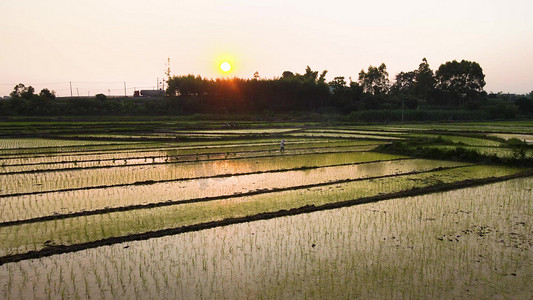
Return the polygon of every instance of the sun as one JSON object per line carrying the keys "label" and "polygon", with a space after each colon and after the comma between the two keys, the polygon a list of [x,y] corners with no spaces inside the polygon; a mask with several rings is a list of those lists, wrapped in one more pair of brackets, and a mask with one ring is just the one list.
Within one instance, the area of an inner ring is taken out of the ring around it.
{"label": "sun", "polygon": [[222,64],[221,62],[220,68],[222,71],[226,73],[230,71],[231,70],[231,66],[229,62],[225,61]]}

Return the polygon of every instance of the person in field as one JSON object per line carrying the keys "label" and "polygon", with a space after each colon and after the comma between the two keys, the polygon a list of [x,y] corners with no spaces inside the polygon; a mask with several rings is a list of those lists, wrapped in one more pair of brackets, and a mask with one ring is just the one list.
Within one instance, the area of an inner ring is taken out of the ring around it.
{"label": "person in field", "polygon": [[285,141],[284,138],[281,142],[280,147],[280,152],[283,153],[285,149]]}

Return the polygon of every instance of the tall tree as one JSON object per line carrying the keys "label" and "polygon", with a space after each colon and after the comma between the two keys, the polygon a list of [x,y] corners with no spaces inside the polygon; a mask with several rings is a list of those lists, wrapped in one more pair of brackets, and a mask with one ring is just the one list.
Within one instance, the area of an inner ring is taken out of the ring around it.
{"label": "tall tree", "polygon": [[346,84],[345,77],[341,76],[337,77],[335,77],[333,81],[329,82],[328,84],[335,89],[338,89],[346,87]]}
{"label": "tall tree", "polygon": [[345,81],[345,77],[339,76],[334,78],[334,80],[328,83],[329,88],[328,91],[330,94],[330,103],[334,106],[341,108],[343,108],[350,104],[351,100],[350,96],[351,92],[347,86],[347,82]]}
{"label": "tall tree", "polygon": [[304,81],[309,81],[316,82],[318,75],[318,71],[312,71],[310,67],[308,66],[307,66],[304,74],[302,75],[301,76]]}
{"label": "tall tree", "polygon": [[414,94],[414,89],[416,85],[416,75],[417,75],[416,71],[411,71],[409,72],[401,72],[396,75],[395,82],[391,87],[391,93],[397,95],[404,97],[411,96]]}
{"label": "tall tree", "polygon": [[40,91],[39,96],[44,98],[51,99],[55,99],[56,97],[55,92],[50,90],[46,88],[45,88]]}
{"label": "tall tree", "polygon": [[416,96],[426,101],[434,92],[435,86],[435,81],[434,72],[430,68],[426,58],[423,58],[421,63],[418,68],[415,72],[415,77],[414,92]]}
{"label": "tall tree", "polygon": [[318,83],[325,83],[325,77],[328,71],[326,70],[324,70],[320,75],[319,80],[318,78]]}
{"label": "tall tree", "polygon": [[202,79],[201,76],[188,75],[186,76],[175,76],[171,78],[167,81],[168,85],[166,92],[166,94],[171,96],[182,95],[198,95],[206,92],[206,80]]}
{"label": "tall tree", "polygon": [[10,94],[11,97],[16,98],[20,98],[31,99],[34,94],[35,91],[33,87],[31,86],[26,87],[24,84],[20,83],[15,86],[13,91]]}
{"label": "tall tree", "polygon": [[386,69],[386,66],[383,62],[379,67],[369,66],[367,73],[363,69],[359,74],[359,83],[363,88],[363,92],[373,95],[382,95],[388,93],[389,88],[389,84],[388,73]]}
{"label": "tall tree", "polygon": [[291,78],[293,78],[295,76],[293,72],[289,71],[284,71],[282,74],[282,78],[286,79]]}
{"label": "tall tree", "polygon": [[468,100],[473,100],[478,99],[485,94],[483,88],[485,85],[485,76],[481,67],[478,63],[464,60],[460,62],[455,61],[443,63],[436,72],[436,86],[440,93],[444,97],[448,104],[462,105]]}

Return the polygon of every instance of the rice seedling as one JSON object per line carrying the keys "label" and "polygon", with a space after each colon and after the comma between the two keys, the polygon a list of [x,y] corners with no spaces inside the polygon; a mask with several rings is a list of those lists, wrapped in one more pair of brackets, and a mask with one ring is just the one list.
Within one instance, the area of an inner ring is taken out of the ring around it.
{"label": "rice seedling", "polygon": [[[95,269],[104,264],[109,277],[117,277],[123,265],[128,264],[129,287],[114,292],[122,297],[158,298],[164,295],[176,295],[186,298],[201,295],[208,298],[243,298],[261,295],[268,298],[304,297],[393,297],[460,297],[467,295],[474,298],[488,296],[521,297],[531,293],[531,259],[527,252],[520,251],[520,241],[513,244],[500,243],[499,239],[509,240],[517,234],[531,242],[531,224],[525,226],[516,224],[528,218],[527,210],[533,198],[530,190],[524,193],[524,188],[531,187],[531,178],[525,178],[479,187],[362,205],[295,216],[240,224],[130,243],[127,256],[123,244],[86,250],[29,262],[26,267],[32,273],[28,265],[46,263],[41,268],[52,269],[65,264],[75,269]],[[92,289],[79,292],[83,298],[93,295],[107,295],[102,291],[98,291],[98,272],[83,273],[84,283]],[[57,288],[47,290],[52,298],[63,291],[67,297],[72,289],[63,287],[72,284],[67,280],[59,283]],[[10,264],[0,266],[2,271],[14,278],[20,270]],[[499,230],[486,231],[484,237],[474,232],[479,225]],[[100,284],[105,291],[111,283],[117,288],[120,284],[115,281]],[[30,290],[37,281],[27,281],[24,290]],[[438,240],[444,236],[452,236],[459,241]],[[9,299],[13,290],[3,291]],[[94,283],[86,277],[94,277]],[[117,260],[122,263],[109,263]]]}
{"label": "rice seedling", "polygon": [[115,185],[132,184],[137,182],[171,180],[225,174],[236,174],[317,166],[352,163],[372,160],[387,159],[400,156],[366,152],[355,153],[350,151],[344,153],[304,154],[304,155],[246,158],[235,160],[223,160],[183,163],[167,165],[135,166],[122,166],[118,169],[114,168],[56,171],[47,173],[45,178],[39,173],[29,173],[6,175],[0,174],[0,185],[6,187],[0,193],[4,195],[27,193],[37,193],[42,192],[93,187],[102,187]]}
{"label": "rice seedling", "polygon": [[132,206],[146,204],[176,202],[190,199],[223,196],[229,196],[239,194],[267,192],[271,190],[318,184],[326,182],[349,180],[392,175],[410,172],[421,172],[433,169],[460,166],[465,164],[451,162],[422,160],[392,160],[385,161],[351,164],[342,166],[323,167],[305,170],[283,171],[232,176],[153,183],[149,185],[143,185],[125,186],[86,190],[80,190],[11,197],[6,197],[0,204],[0,223],[49,216]]}
{"label": "rice seedling", "polygon": [[[87,140],[37,139],[0,140],[0,258],[44,252],[43,258],[13,260],[0,264],[0,298],[231,298],[449,298],[478,297],[527,298],[531,293],[531,213],[532,185],[530,177],[463,189],[456,188],[518,176],[529,169],[410,158],[406,156],[370,152],[375,146],[399,139],[411,141],[415,137],[440,138],[441,143],[423,146],[452,150],[458,146],[512,158],[513,152],[501,138],[533,134],[530,124],[434,124],[254,129],[185,131],[178,129],[162,133],[88,134],[94,138],[117,138],[113,143]],[[286,153],[279,155],[280,138],[288,139]],[[188,134],[195,137],[187,142],[171,140]],[[96,247],[106,240],[108,247]],[[375,203],[355,204],[386,199]],[[194,231],[183,233],[183,227]]]}
{"label": "rice seedling", "polygon": [[[66,244],[87,243],[91,241],[140,233],[221,220],[228,218],[237,218],[262,213],[273,212],[312,205],[317,206],[386,194],[453,182],[514,174],[520,171],[519,169],[482,166],[473,166],[409,175],[401,175],[374,180],[370,179],[337,184],[327,184],[311,188],[299,189],[292,189],[281,192],[264,193],[256,195],[209,201],[204,201],[146,209],[69,218],[61,222],[49,221],[25,224],[17,226],[0,227],[0,236],[6,236],[5,242],[0,248],[0,255],[6,255],[10,253],[19,253],[31,250],[42,249],[48,239],[57,245]],[[88,224],[92,224],[89,232],[90,240],[83,240],[79,233],[87,228]],[[46,230],[53,223],[54,231],[50,233]]]}

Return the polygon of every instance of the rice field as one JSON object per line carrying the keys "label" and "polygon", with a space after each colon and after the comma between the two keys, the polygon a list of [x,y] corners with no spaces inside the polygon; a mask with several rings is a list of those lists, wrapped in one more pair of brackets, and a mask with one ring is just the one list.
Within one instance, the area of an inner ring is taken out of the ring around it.
{"label": "rice field", "polygon": [[67,298],[232,299],[263,298],[267,299],[306,298],[320,299],[355,298],[391,299],[406,298],[445,298],[449,299],[480,298],[527,299],[531,297],[533,275],[531,211],[533,195],[531,178],[525,178],[473,188],[407,198],[401,198],[331,210],[226,226],[158,238],[123,243],[2,265],[0,271],[4,278],[0,293],[5,298]]}
{"label": "rice field", "polygon": [[513,134],[491,133],[492,134],[488,134],[488,136],[493,136],[507,140],[512,139],[517,139],[525,142],[529,144],[532,144],[533,142],[533,134]]}
{"label": "rice field", "polygon": [[[202,128],[198,129],[170,128],[164,132],[89,132],[75,136],[62,133],[58,124],[51,125],[57,133],[56,137],[0,139],[0,299],[53,299],[66,298],[145,299],[326,298],[527,298],[533,295],[533,197],[532,170],[526,165],[503,165],[447,160],[381,152],[378,147],[415,138],[437,138],[438,144],[423,147],[443,149],[462,147],[478,151],[480,155],[498,155],[511,158],[514,152],[505,142],[504,135],[526,135],[530,133],[528,123],[451,125],[435,130],[436,125],[340,126],[254,128],[250,122],[250,128]],[[285,150],[280,152],[280,140],[285,139]]]}

